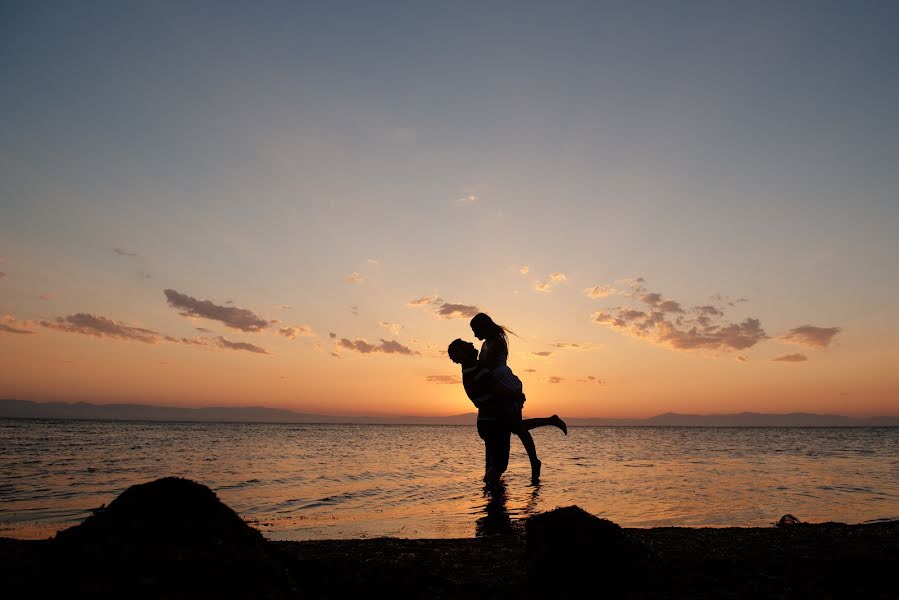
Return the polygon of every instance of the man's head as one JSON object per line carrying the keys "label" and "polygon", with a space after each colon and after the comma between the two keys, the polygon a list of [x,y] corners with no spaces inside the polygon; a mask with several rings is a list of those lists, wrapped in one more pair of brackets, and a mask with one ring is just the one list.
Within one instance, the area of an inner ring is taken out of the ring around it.
{"label": "man's head", "polygon": [[471,342],[467,342],[461,339],[456,339],[448,346],[448,354],[451,360],[455,363],[465,365],[477,361],[478,351]]}

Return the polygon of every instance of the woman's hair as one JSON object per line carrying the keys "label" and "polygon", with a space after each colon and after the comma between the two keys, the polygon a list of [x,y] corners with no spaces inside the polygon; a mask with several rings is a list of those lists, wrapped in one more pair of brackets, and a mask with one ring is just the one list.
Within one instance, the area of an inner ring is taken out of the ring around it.
{"label": "woman's hair", "polygon": [[485,338],[500,338],[505,346],[506,353],[508,351],[508,338],[507,334],[518,335],[509,329],[494,322],[491,317],[484,313],[478,313],[470,320],[470,325],[473,330],[479,329],[485,333]]}

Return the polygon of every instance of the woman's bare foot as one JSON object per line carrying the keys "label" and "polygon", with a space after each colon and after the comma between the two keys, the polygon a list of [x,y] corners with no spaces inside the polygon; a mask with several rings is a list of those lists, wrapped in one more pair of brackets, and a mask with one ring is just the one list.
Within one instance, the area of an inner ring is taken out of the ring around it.
{"label": "woman's bare foot", "polygon": [[532,465],[532,475],[531,480],[533,484],[539,482],[540,474],[541,470],[542,462],[537,459]]}
{"label": "woman's bare foot", "polygon": [[567,437],[568,432],[566,423],[557,415],[553,414],[551,418],[552,424],[564,432]]}

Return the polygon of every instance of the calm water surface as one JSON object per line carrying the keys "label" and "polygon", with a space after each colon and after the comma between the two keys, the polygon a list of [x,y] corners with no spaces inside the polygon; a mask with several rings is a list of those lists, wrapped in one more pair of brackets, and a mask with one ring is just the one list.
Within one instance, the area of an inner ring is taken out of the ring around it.
{"label": "calm water surface", "polygon": [[472,426],[297,425],[0,420],[0,537],[44,538],[87,517],[90,509],[109,502],[130,485],[173,474],[194,479],[216,490],[219,498],[273,539],[312,539],[387,536],[410,537],[467,537],[488,532],[533,513],[572,503],[625,526],[765,526],[788,512],[808,521],[864,522],[899,518],[899,428],[665,428],[573,427],[567,437],[553,428],[533,431],[544,466],[541,485],[530,486],[528,460],[516,438],[504,490],[486,492],[479,480],[483,473],[483,445]]}

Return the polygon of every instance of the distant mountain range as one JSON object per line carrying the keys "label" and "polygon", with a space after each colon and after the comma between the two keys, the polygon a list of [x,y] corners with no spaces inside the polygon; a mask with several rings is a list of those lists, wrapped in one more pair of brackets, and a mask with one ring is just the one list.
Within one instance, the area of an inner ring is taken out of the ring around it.
{"label": "distant mountain range", "polygon": [[[471,425],[475,423],[475,412],[441,417],[417,416],[340,416],[315,414],[263,407],[213,407],[191,408],[134,404],[105,404],[48,402],[44,403],[10,399],[0,399],[0,418],[27,418],[155,421],[295,423],[410,424]],[[587,418],[566,418],[570,426],[711,426],[734,427],[795,426],[899,426],[899,417],[889,416],[858,418],[839,415],[804,413],[770,414],[745,412],[736,414],[716,414],[708,415],[667,413],[644,419]]]}

